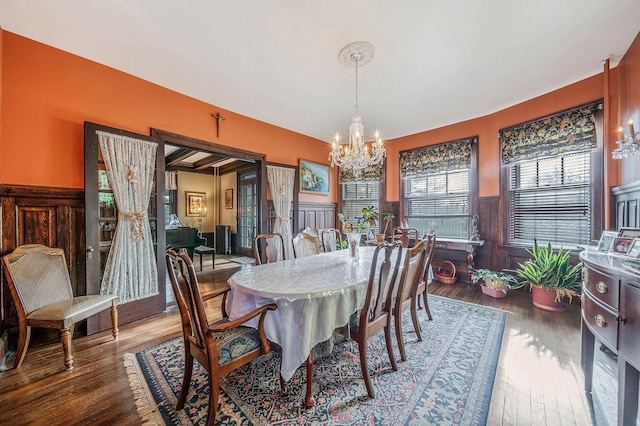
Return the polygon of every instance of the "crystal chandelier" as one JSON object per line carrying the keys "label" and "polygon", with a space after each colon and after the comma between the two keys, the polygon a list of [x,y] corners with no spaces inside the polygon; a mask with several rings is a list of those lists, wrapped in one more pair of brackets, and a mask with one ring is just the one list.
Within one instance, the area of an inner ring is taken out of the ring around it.
{"label": "crystal chandelier", "polygon": [[364,143],[364,128],[358,110],[358,66],[363,66],[370,62],[373,57],[375,50],[372,44],[360,41],[348,44],[339,51],[338,58],[340,63],[350,68],[355,67],[356,85],[356,91],[355,114],[352,118],[352,123],[349,128],[349,141],[340,142],[340,136],[336,134],[329,156],[332,165],[352,170],[353,175],[357,178],[362,170],[367,167],[381,163],[386,155],[386,150],[378,131],[375,132],[375,141],[369,144]]}
{"label": "crystal chandelier", "polygon": [[627,158],[635,155],[640,154],[640,132],[636,133],[633,125],[633,121],[631,119],[628,121],[630,134],[629,136],[625,136],[622,126],[618,130],[620,138],[616,143],[618,145],[612,152],[612,159],[618,159]]}

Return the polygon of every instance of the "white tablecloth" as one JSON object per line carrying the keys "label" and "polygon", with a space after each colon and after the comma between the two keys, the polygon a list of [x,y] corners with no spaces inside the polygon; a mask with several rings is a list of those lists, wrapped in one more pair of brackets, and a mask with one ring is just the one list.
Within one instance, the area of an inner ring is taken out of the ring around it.
{"label": "white tablecloth", "polygon": [[[314,346],[329,339],[336,328],[344,326],[348,323],[350,316],[364,305],[374,247],[360,247],[360,258],[358,262],[351,261],[347,250],[343,250],[242,269],[229,278],[231,293],[228,306],[229,315],[231,319],[237,318],[262,305],[275,302],[279,309],[267,312],[265,322],[265,331],[268,338],[282,347],[282,359],[281,374],[285,380],[289,380],[300,365],[304,363]],[[250,325],[257,326],[255,321]]]}

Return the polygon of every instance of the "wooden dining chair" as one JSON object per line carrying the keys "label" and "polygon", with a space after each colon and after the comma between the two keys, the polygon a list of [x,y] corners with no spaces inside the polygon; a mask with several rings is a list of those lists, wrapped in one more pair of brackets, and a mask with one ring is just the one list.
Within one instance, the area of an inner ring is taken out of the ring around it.
{"label": "wooden dining chair", "polygon": [[[206,425],[211,426],[215,424],[220,388],[220,379],[230,372],[270,352],[270,345],[264,331],[264,319],[267,311],[277,309],[275,304],[264,305],[245,315],[232,321],[226,318],[209,325],[194,266],[188,254],[169,250],[166,254],[167,269],[180,314],[183,331],[185,366],[181,390],[175,410],[183,410],[190,386],[193,369],[194,359],[207,370],[210,391],[208,415]],[[242,326],[246,322],[259,316],[257,330],[251,327]],[[181,279],[176,275],[176,270],[180,271]]]}
{"label": "wooden dining chair", "polygon": [[25,357],[30,339],[32,327],[54,328],[59,329],[64,353],[64,364],[67,370],[73,369],[73,360],[71,342],[74,324],[107,309],[111,309],[112,329],[113,338],[117,339],[119,334],[117,309],[118,297],[111,295],[98,295],[74,296],[63,249],[34,244],[19,246],[12,253],[3,257],[3,265],[8,285],[18,316],[18,345],[13,368],[19,368]]}
{"label": "wooden dining chair", "polygon": [[326,253],[331,252],[342,249],[342,235],[338,230],[334,228],[326,229],[321,231],[321,236],[322,250]]}
{"label": "wooden dining chair", "polygon": [[[391,338],[393,298],[396,289],[398,269],[401,262],[401,246],[399,242],[379,244],[375,249],[371,266],[364,305],[361,311],[353,316],[348,329],[349,336],[357,342],[360,355],[360,362],[364,380],[369,398],[375,398],[375,392],[370,377],[367,356],[367,340],[376,334],[379,330],[384,329],[385,339],[388,355],[393,371],[397,370],[397,365],[393,351]],[[395,251],[396,258],[392,260],[392,255]]]}
{"label": "wooden dining chair", "polygon": [[395,227],[392,234],[394,242],[396,240],[400,240],[404,248],[411,248],[417,241],[419,237],[419,231],[415,228],[405,228]]}
{"label": "wooden dining chair", "polygon": [[294,258],[298,258],[310,256],[314,255],[319,254],[317,242],[317,238],[311,236],[307,234],[301,232],[296,235],[292,240]]}
{"label": "wooden dining chair", "polygon": [[[423,278],[424,274],[424,264],[426,260],[427,248],[429,244],[429,240],[418,240],[414,247],[407,249],[404,258],[403,265],[396,291],[396,296],[394,302],[393,312],[397,342],[400,352],[402,362],[407,360],[402,329],[402,314],[406,309],[413,308],[417,297],[415,297],[416,290]],[[414,327],[418,335],[419,325],[417,321],[417,316],[413,316],[413,309],[412,316]]]}
{"label": "wooden dining chair", "polygon": [[260,265],[285,260],[285,254],[284,239],[282,235],[278,233],[273,233],[271,234],[259,234],[254,240],[254,253],[256,265]]}
{"label": "wooden dining chair", "polygon": [[428,285],[430,281],[431,266],[436,245],[436,233],[425,234],[422,239],[427,241],[426,254],[424,265],[424,271],[421,279],[412,294],[412,302],[411,309],[412,317],[418,339],[420,342],[422,339],[421,332],[417,318],[417,312],[420,307],[420,295],[422,295],[426,313],[429,320],[432,320],[432,315],[429,308],[428,299]]}

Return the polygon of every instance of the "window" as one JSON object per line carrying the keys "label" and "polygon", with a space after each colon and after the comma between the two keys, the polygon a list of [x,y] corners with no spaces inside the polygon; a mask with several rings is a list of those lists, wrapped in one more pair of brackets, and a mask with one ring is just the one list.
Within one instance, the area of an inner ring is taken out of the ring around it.
{"label": "window", "polygon": [[403,191],[401,195],[402,221],[406,221],[409,227],[416,228],[421,235],[434,231],[438,237],[465,239],[469,239],[471,235],[471,219],[474,213],[477,199],[477,139],[475,137],[425,147],[400,153],[400,164],[403,187]]}
{"label": "window", "polygon": [[531,245],[535,239],[545,242],[561,244],[589,244],[591,237],[591,181],[591,151],[577,152],[518,163],[510,167],[510,182],[509,199],[510,213],[509,233],[511,242]]}
{"label": "window", "polygon": [[443,237],[467,239],[468,235],[470,216],[469,169],[438,172],[416,177],[409,177],[405,178],[404,210],[409,226],[418,229],[421,235],[435,229],[437,235]]}
{"label": "window", "polygon": [[531,246],[535,240],[542,244],[573,246],[589,244],[594,236],[597,224],[601,222],[602,172],[602,150],[598,148],[598,135],[602,113],[598,103],[594,103],[501,131],[503,173],[502,171],[503,187],[502,195],[507,209],[508,227],[505,231],[505,237],[510,244]]}
{"label": "window", "polygon": [[[381,188],[380,181],[354,181],[352,182],[345,182],[341,183],[342,189],[342,212],[345,217],[347,224],[355,227],[357,221],[356,217],[362,216],[362,209],[369,206],[373,206],[380,213],[380,200]],[[374,230],[376,234],[380,230]],[[380,221],[378,221],[378,226],[380,225]]]}

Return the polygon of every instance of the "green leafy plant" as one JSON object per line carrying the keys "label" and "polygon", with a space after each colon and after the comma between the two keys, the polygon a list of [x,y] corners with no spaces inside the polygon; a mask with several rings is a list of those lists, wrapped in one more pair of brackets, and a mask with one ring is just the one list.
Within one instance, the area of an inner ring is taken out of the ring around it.
{"label": "green leafy plant", "polygon": [[379,219],[379,214],[374,206],[368,206],[362,209],[362,216],[355,216],[356,224],[354,227],[353,224],[348,225],[345,216],[341,213],[339,213],[338,218],[345,232],[356,232],[361,233],[365,225],[367,225],[371,228],[374,228],[376,226]]}
{"label": "green leafy plant", "polygon": [[384,222],[385,220],[385,225],[384,229],[382,233],[385,234],[389,225],[393,220],[395,217],[394,213],[386,212],[382,214],[383,218]]}
{"label": "green leafy plant", "polygon": [[471,276],[472,283],[479,283],[495,290],[499,290],[505,292],[511,287],[511,283],[517,284],[517,278],[510,274],[503,272],[498,272],[487,269],[478,269],[472,271]]}
{"label": "green leafy plant", "polygon": [[517,283],[511,288],[520,288],[526,286],[530,289],[532,285],[538,286],[548,290],[556,290],[556,301],[561,301],[561,299],[566,297],[571,301],[572,297],[578,296],[578,291],[581,285],[581,278],[582,262],[572,267],[570,264],[570,250],[565,251],[561,248],[557,251],[553,249],[550,243],[546,246],[542,246],[538,245],[537,241],[534,241],[533,249],[527,251],[532,257],[523,264],[519,264],[519,268],[515,271],[519,279]]}

